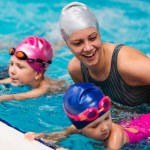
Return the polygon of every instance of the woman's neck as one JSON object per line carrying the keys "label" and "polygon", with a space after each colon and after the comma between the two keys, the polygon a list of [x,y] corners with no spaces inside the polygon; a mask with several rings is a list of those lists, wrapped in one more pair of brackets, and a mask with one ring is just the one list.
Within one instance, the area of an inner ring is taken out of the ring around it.
{"label": "woman's neck", "polygon": [[99,81],[102,81],[106,79],[106,76],[108,76],[107,71],[107,62],[105,58],[105,54],[106,56],[105,51],[102,44],[102,47],[99,53],[100,53],[99,59],[97,63],[98,64],[96,64],[90,68],[89,69],[89,73],[92,78]]}

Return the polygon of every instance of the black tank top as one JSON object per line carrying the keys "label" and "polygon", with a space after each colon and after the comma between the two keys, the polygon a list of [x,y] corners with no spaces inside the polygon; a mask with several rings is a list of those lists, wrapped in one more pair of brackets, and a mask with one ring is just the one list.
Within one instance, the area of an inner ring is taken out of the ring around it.
{"label": "black tank top", "polygon": [[149,102],[150,104],[150,85],[140,86],[131,86],[125,83],[122,79],[118,71],[117,66],[117,57],[120,50],[122,46],[124,46],[125,45],[121,44],[115,47],[112,57],[110,73],[107,79],[101,82],[95,80],[90,77],[88,70],[85,65],[84,66],[81,62],[81,70],[83,75],[84,81],[85,82],[91,82],[98,86],[103,90],[104,94],[109,96],[114,102],[121,104],[125,106],[133,106],[141,104],[145,102]]}

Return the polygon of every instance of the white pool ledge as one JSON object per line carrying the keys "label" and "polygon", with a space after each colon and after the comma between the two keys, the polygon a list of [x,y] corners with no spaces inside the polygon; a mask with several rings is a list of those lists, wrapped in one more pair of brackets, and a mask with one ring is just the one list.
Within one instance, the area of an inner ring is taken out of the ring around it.
{"label": "white pool ledge", "polygon": [[0,149],[3,150],[51,150],[53,149],[35,140],[33,141],[28,141],[28,140],[24,138],[24,134],[16,129],[12,127],[1,121],[0,122]]}

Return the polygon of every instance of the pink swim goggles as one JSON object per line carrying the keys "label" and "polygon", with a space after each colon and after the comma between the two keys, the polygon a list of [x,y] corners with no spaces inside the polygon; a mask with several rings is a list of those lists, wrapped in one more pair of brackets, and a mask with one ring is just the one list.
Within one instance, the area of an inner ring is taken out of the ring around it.
{"label": "pink swim goggles", "polygon": [[76,121],[92,121],[98,118],[100,113],[102,113],[102,115],[109,110],[111,103],[111,101],[109,97],[107,96],[103,97],[101,100],[100,98],[99,107],[100,108],[98,111],[98,109],[94,107],[88,108],[84,111],[78,115],[74,115],[70,114],[65,110],[65,111],[69,118],[70,117],[72,119],[74,119]]}

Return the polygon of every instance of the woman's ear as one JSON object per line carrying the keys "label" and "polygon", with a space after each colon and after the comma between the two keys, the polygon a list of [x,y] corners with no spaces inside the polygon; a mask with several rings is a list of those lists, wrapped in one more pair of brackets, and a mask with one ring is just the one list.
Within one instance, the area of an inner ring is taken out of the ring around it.
{"label": "woman's ear", "polygon": [[43,77],[42,73],[37,73],[36,71],[35,80],[41,79]]}

